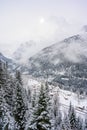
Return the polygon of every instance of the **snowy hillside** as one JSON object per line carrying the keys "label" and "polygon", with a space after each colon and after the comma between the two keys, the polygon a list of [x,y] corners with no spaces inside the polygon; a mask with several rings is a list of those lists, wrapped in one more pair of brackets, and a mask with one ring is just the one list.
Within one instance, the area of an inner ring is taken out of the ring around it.
{"label": "snowy hillside", "polygon": [[[83,94],[79,94],[79,92],[75,93],[67,90],[60,89],[59,86],[57,86],[49,85],[50,97],[52,101],[54,99],[56,94],[57,94],[58,98],[59,96],[60,109],[63,114],[67,112],[66,111],[68,112],[69,107],[70,103],[73,105],[76,111],[77,115],[82,117],[84,119],[86,118],[87,110],[87,95],[85,95],[85,91]],[[37,80],[29,76],[23,76],[25,86],[27,86],[26,88],[27,90],[30,89],[32,90],[32,94],[35,90],[38,94],[39,93],[39,89],[41,84],[44,84],[44,80],[42,83],[40,80],[40,82]]]}
{"label": "snowy hillside", "polygon": [[1,52],[0,54],[0,61],[4,61],[3,62],[8,64],[8,68],[10,71],[15,70],[15,69],[17,66],[17,65],[12,59],[5,57]]}
{"label": "snowy hillside", "polygon": [[3,60],[5,62],[11,62],[11,59],[7,58],[1,53],[0,54],[0,60]]}

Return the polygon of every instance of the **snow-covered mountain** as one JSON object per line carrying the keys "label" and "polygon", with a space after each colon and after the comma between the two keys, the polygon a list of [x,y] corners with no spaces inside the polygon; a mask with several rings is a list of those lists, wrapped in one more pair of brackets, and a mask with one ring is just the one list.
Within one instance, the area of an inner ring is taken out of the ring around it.
{"label": "snow-covered mountain", "polygon": [[29,58],[28,69],[29,74],[34,75],[32,76],[43,78],[43,77],[46,78],[48,77],[51,82],[56,82],[68,88],[71,87],[74,89],[75,88],[87,88],[86,83],[87,85],[87,34],[86,32],[64,39],[63,41],[56,43],[51,46],[45,48],[33,57]]}
{"label": "snow-covered mountain", "polygon": [[27,57],[30,58],[28,57],[32,56],[32,54],[34,50],[35,46],[36,48],[36,43],[32,41],[28,42],[25,43],[20,45],[18,49],[14,52],[13,56],[17,62],[18,61],[20,63],[26,63]]}
{"label": "snow-covered mountain", "polygon": [[3,60],[5,62],[11,62],[12,60],[6,57],[1,53],[0,54],[0,60]]}
{"label": "snow-covered mountain", "polygon": [[38,41],[40,40],[36,41],[30,40],[32,41],[26,42],[21,44],[17,50],[13,53],[13,57],[18,64],[26,65],[28,63],[28,59],[37,53],[42,49],[47,46],[49,45],[47,44],[51,44],[51,42],[45,41]]}
{"label": "snow-covered mountain", "polygon": [[50,43],[53,45],[46,47],[45,48],[46,44],[44,40],[44,42],[37,42],[31,41],[21,44],[19,48],[18,48],[16,52],[15,50],[14,57],[17,63],[21,65],[16,69],[20,69],[24,74],[28,74],[39,78],[48,78],[51,83],[57,83],[68,89],[70,88],[75,89],[75,88],[85,89],[87,88],[86,83],[87,85],[87,27],[86,25],[82,28],[81,32],[77,34],[70,37],[66,38],[63,40],[54,44]]}
{"label": "snow-covered mountain", "polygon": [[18,65],[11,59],[6,57],[1,53],[0,54],[0,60],[5,63],[7,62],[8,66],[8,68],[10,71],[14,71]]}
{"label": "snow-covered mountain", "polygon": [[87,32],[87,25],[84,25],[82,29],[84,32]]}

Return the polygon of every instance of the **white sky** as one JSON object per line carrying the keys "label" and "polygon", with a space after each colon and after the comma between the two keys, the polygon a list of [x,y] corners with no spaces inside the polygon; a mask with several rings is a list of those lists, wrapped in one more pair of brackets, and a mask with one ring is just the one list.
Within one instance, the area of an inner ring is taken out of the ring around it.
{"label": "white sky", "polygon": [[48,41],[53,40],[53,41],[58,40],[60,40],[65,37],[69,35],[71,35],[79,30],[81,26],[87,23],[87,0],[0,0],[0,51],[1,51],[8,55],[12,54],[19,45],[21,43],[31,40],[38,40],[38,39],[42,40],[47,39]]}

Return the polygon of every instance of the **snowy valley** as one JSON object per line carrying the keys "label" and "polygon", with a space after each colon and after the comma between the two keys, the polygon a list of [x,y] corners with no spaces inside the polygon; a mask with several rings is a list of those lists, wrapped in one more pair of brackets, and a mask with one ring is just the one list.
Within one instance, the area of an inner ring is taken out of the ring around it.
{"label": "snowy valley", "polygon": [[0,130],[87,130],[87,0],[0,0]]}
{"label": "snowy valley", "polygon": [[0,130],[86,130],[87,128],[87,54],[87,36],[86,25],[85,27],[85,31],[67,38],[66,38],[59,42],[53,44],[45,48],[42,46],[38,48],[38,45],[32,41],[23,44],[16,50],[12,59],[6,57],[0,52]]}

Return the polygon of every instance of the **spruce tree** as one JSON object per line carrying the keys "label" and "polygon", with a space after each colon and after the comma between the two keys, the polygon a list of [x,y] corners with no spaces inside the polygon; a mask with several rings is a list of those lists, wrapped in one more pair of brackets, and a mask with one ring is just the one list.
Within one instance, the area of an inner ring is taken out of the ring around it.
{"label": "spruce tree", "polygon": [[5,119],[4,121],[6,112],[6,106],[5,108],[6,105],[4,97],[4,86],[6,81],[5,68],[4,69],[5,64],[5,62],[4,64],[1,60],[0,63],[0,130],[2,130],[4,126],[5,122],[4,123]]}
{"label": "spruce tree", "polygon": [[34,108],[36,105],[36,90],[34,90],[32,97],[32,107]]}
{"label": "spruce tree", "polygon": [[33,119],[31,122],[30,126],[29,126],[28,130],[50,130],[51,129],[51,125],[50,120],[48,108],[48,95],[46,93],[46,89],[42,84],[41,87],[38,101],[38,105],[35,110],[34,112]]}
{"label": "spruce tree", "polygon": [[27,98],[29,102],[30,104],[31,102],[31,89],[29,87],[27,93]]}
{"label": "spruce tree", "polygon": [[10,112],[13,110],[13,100],[14,86],[14,79],[9,76],[11,75],[7,74],[6,78],[7,76],[6,81],[4,87],[4,97],[6,101],[7,105],[8,103],[8,108]]}
{"label": "spruce tree", "polygon": [[87,130],[87,119],[85,119],[85,130]]}
{"label": "spruce tree", "polygon": [[1,84],[0,87],[0,130],[2,130],[4,125],[4,119],[5,113],[4,106],[4,102],[3,91],[1,87]]}
{"label": "spruce tree", "polygon": [[72,130],[76,130],[76,114],[74,108],[71,104],[70,102],[69,113],[68,113],[70,124]]}
{"label": "spruce tree", "polygon": [[76,121],[76,126],[77,130],[83,130],[83,122],[79,116]]}
{"label": "spruce tree", "polygon": [[8,122],[4,128],[4,130],[9,130],[9,124]]}
{"label": "spruce tree", "polygon": [[64,130],[71,130],[70,121],[69,123],[69,118],[66,114],[65,112],[63,122],[62,121],[62,126]]}
{"label": "spruce tree", "polygon": [[59,109],[60,109],[59,96],[59,95],[58,91],[57,91],[54,96],[53,99],[53,124],[54,130],[56,129],[57,130],[61,129],[60,128],[60,127],[62,120],[61,114]]}
{"label": "spruce tree", "polygon": [[24,102],[22,92],[23,94],[23,88],[21,76],[20,72],[17,71],[16,74],[16,80],[15,84],[16,90],[15,97],[15,101],[14,112],[13,110],[15,120],[17,125],[18,130],[24,130],[25,128],[25,119],[26,107]]}

